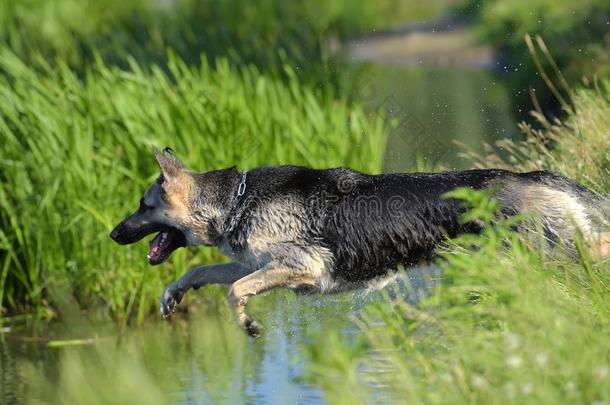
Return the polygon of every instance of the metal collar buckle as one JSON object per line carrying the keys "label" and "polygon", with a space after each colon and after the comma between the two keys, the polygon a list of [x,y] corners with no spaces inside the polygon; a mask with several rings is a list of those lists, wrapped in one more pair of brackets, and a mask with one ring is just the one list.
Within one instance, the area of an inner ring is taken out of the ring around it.
{"label": "metal collar buckle", "polygon": [[238,187],[237,194],[237,196],[238,198],[244,195],[245,193],[246,188],[246,184],[247,170],[243,172],[241,177],[241,181]]}
{"label": "metal collar buckle", "polygon": [[236,215],[237,207],[239,203],[241,197],[245,194],[246,186],[247,170],[242,173],[240,184],[239,184],[234,203],[229,215],[228,228],[226,228],[224,232],[229,231],[229,232],[233,230],[237,224],[238,219],[238,215]]}

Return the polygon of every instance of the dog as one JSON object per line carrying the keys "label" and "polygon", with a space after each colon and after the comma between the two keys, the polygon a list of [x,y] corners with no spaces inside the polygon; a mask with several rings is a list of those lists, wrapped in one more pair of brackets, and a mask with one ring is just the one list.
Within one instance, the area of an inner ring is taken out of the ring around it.
{"label": "dog", "polygon": [[132,244],[153,233],[158,233],[150,243],[148,260],[151,265],[163,264],[177,248],[188,246],[217,246],[222,253],[233,259],[230,263],[207,265],[194,268],[164,289],[160,302],[161,315],[165,318],[171,315],[188,290],[211,284],[230,284],[228,296],[240,326],[251,336],[259,336],[262,328],[245,311],[251,297],[279,287],[289,288],[301,292],[329,293],[362,287],[395,273],[399,269],[432,260],[443,241],[465,233],[480,233],[485,225],[476,221],[464,222],[461,218],[467,209],[461,200],[446,197],[446,192],[463,187],[478,190],[495,190],[493,194],[502,207],[500,214],[505,217],[526,212],[535,214],[540,218],[545,240],[573,251],[579,234],[602,259],[610,256],[610,233],[605,231],[607,199],[561,175],[546,171],[518,173],[497,169],[483,169],[434,173],[388,174],[370,175],[343,168],[321,170],[295,166],[263,167],[241,172],[234,168],[199,173],[188,170],[169,148],[162,151],[153,149],[162,174],[145,192],[135,213],[128,216],[111,231],[110,237],[119,244]]}

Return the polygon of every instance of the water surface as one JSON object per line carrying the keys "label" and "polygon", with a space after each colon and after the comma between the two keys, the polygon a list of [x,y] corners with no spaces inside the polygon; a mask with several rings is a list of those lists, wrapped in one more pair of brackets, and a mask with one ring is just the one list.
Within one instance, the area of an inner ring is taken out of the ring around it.
{"label": "water surface", "polygon": [[371,112],[381,109],[385,112],[385,118],[392,127],[387,149],[384,170],[388,172],[409,171],[417,167],[431,169],[463,169],[471,167],[471,162],[460,155],[467,150],[482,152],[484,143],[490,144],[499,139],[518,137],[517,125],[511,113],[508,84],[495,74],[484,70],[461,70],[438,68],[401,67],[380,65],[368,65],[366,71],[359,73],[358,82],[359,97]]}
{"label": "water surface", "polygon": [[[80,317],[47,325],[14,326],[14,331],[3,334],[0,344],[0,402],[83,403],[93,404],[122,403],[269,403],[276,404],[299,403],[324,403],[324,392],[306,381],[308,346],[323,345],[331,331],[339,331],[341,339],[349,341],[357,338],[358,332],[353,320],[360,315],[367,304],[392,297],[416,301],[428,291],[438,278],[438,270],[417,269],[408,277],[403,277],[380,290],[351,292],[327,296],[301,296],[284,290],[253,299],[250,312],[264,327],[264,335],[258,339],[251,339],[236,327],[233,316],[222,298],[218,297],[219,305],[200,303],[207,293],[217,295],[216,289],[203,288],[189,296],[191,313],[166,322],[151,322],[140,327],[129,327],[120,333],[113,325],[94,325]],[[91,344],[55,347],[49,345],[72,339],[92,339]]]}

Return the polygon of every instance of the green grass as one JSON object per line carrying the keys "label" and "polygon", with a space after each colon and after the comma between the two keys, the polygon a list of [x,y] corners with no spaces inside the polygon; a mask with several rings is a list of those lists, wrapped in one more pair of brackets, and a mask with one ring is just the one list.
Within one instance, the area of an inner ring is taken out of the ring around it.
{"label": "green grass", "polygon": [[[335,335],[325,337],[325,344],[315,343],[308,348],[310,378],[324,387],[329,399],[339,402],[366,401],[382,398],[396,402],[409,398],[412,403],[602,403],[610,401],[610,264],[593,261],[584,247],[580,247],[580,258],[575,261],[536,247],[513,232],[509,222],[486,229],[484,235],[462,237],[452,242],[444,253],[442,282],[425,302],[413,307],[400,300],[373,305],[359,320],[362,337],[358,344],[348,345]],[[510,151],[504,159],[494,153],[480,160],[487,166],[504,166],[519,170],[540,169],[559,170],[600,192],[610,194],[609,156],[610,106],[608,82],[602,82],[597,89],[579,90],[574,95],[574,105],[566,122],[551,124],[543,120],[544,131],[535,131],[526,125],[522,126],[527,137],[524,142],[504,141],[499,145]],[[483,196],[465,192],[464,196],[476,206],[483,220],[496,207]]]}
{"label": "green grass", "polygon": [[260,74],[254,67],[233,70],[225,60],[217,60],[214,70],[204,61],[197,67],[188,66],[180,58],[170,56],[167,73],[157,67],[144,68],[133,62],[127,71],[98,62],[79,77],[63,63],[43,71],[31,68],[6,48],[0,55],[0,129],[0,293],[2,305],[14,310],[31,311],[58,307],[58,297],[73,294],[81,308],[101,307],[121,322],[135,314],[141,319],[150,311],[156,312],[158,296],[163,286],[195,264],[219,259],[219,255],[208,250],[175,252],[169,265],[152,269],[146,265],[146,242],[130,247],[118,247],[106,235],[118,221],[135,208],[142,193],[158,174],[151,147],[171,145],[190,167],[201,171],[235,165],[242,169],[269,164],[301,164],[314,167],[348,166],[370,172],[379,172],[387,137],[381,118],[369,118],[361,109],[333,96],[331,89],[313,89],[303,85],[288,70],[289,83]]}
{"label": "green grass", "polygon": [[283,66],[288,63],[303,80],[321,83],[341,81],[341,71],[348,68],[340,58],[334,57],[330,42],[339,42],[348,36],[392,27],[414,19],[429,17],[440,11],[447,0],[435,0],[424,5],[414,0],[384,0],[376,2],[347,0],[332,1],[314,0],[297,1],[265,0],[254,2],[242,0],[182,0],[168,1],[146,0],[110,0],[101,2],[94,0],[0,0],[0,41],[8,46],[21,58],[29,63],[38,63],[39,59],[64,61],[79,72],[92,62],[96,53],[106,62],[125,66],[128,58],[134,58],[142,65],[154,64],[163,65],[167,62],[167,49],[171,49],[189,64],[198,63],[203,54],[211,63],[220,57],[227,58],[234,64],[252,64],[277,76],[283,74]]}

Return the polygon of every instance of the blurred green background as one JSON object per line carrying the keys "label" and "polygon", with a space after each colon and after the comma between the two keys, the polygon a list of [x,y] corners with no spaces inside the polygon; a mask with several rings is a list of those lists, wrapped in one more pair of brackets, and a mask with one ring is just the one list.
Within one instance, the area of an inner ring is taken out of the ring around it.
{"label": "blurred green background", "polygon": [[[610,1],[488,0],[281,1],[277,0],[0,0],[0,402],[78,403],[175,402],[402,402],[499,402],[530,399],[540,403],[566,398],[586,402],[608,400],[609,346],[590,336],[592,328],[603,337],[608,333],[608,267],[587,262],[546,264],[544,256],[515,240],[507,228],[478,242],[484,248],[474,256],[459,248],[442,261],[443,273],[464,275],[443,278],[442,286],[462,298],[465,289],[483,290],[490,301],[474,310],[458,298],[438,305],[438,294],[415,312],[401,303],[414,303],[439,277],[438,266],[405,278],[397,290],[368,294],[358,292],[329,297],[296,297],[290,292],[274,292],[253,302],[253,310],[267,328],[264,338],[250,342],[233,324],[222,287],[207,287],[189,296],[181,306],[184,317],[167,324],[157,319],[157,299],[164,286],[195,265],[224,260],[214,249],[181,249],[162,268],[148,268],[144,244],[119,248],[106,236],[114,224],[134,208],[145,187],[158,175],[151,145],[171,146],[192,169],[205,170],[236,165],[241,169],[274,164],[300,164],[315,167],[345,166],[368,172],[455,169],[477,165],[560,170],[599,192],[610,191],[608,158],[610,131],[607,81],[610,74]],[[473,353],[502,353],[505,340],[526,330],[522,325],[542,319],[552,332],[549,336],[530,336],[558,373],[507,374],[497,368],[499,356],[475,357]],[[484,271],[500,266],[508,279],[528,266],[532,273],[502,290],[485,289],[502,283],[499,274]],[[580,341],[587,358],[601,360],[590,370],[567,351],[570,341]],[[553,310],[556,305],[584,321],[568,331],[553,326],[569,319]],[[437,313],[443,322],[431,326],[418,317]],[[541,277],[550,268],[562,272],[562,280]],[[512,241],[506,252],[496,239]],[[460,336],[472,336],[470,345],[460,344]],[[526,378],[541,385],[522,388]],[[476,310],[490,322],[477,322]],[[415,357],[417,368],[407,367]]]}

